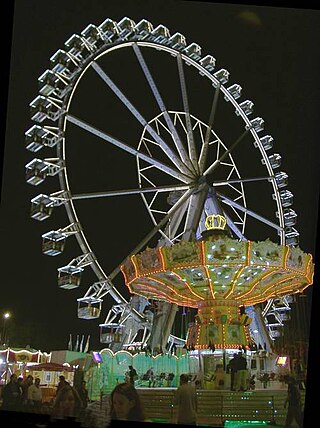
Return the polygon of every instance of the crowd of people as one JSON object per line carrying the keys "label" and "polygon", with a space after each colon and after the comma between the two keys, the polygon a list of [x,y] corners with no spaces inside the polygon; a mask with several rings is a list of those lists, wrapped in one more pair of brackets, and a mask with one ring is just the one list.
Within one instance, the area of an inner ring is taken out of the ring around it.
{"label": "crowd of people", "polygon": [[[133,421],[148,422],[138,393],[133,383],[130,381],[128,382],[120,383],[112,390],[110,397],[110,413],[111,421]],[[197,409],[196,390],[193,384],[189,380],[189,374],[180,374],[180,384],[175,393],[174,397],[173,404],[177,409],[176,423],[181,424],[196,425],[196,415]]]}
{"label": "crowd of people", "polygon": [[40,387],[40,379],[37,377],[33,383],[33,377],[30,375],[24,379],[20,377],[18,378],[16,374],[12,374],[8,383],[3,387],[2,396],[2,410],[11,410],[30,411],[39,412],[41,406],[42,400],[42,391]]}
{"label": "crowd of people", "polygon": [[[101,428],[109,426],[111,421],[146,421],[142,404],[138,393],[134,385],[134,379],[137,373],[131,365],[128,381],[117,384],[110,395],[101,396],[100,400],[90,403],[85,380],[81,383],[80,387],[75,388],[61,375],[57,386],[51,413],[51,419],[64,419],[73,418],[78,420],[82,426],[92,428]],[[20,411],[41,413],[42,396],[39,377],[35,379],[30,375],[24,380],[13,374],[8,383],[4,386],[2,394],[2,410]],[[178,408],[178,423],[196,423],[196,395],[194,386],[189,381],[188,374],[181,374],[180,379],[180,385],[176,392],[174,403]]]}
{"label": "crowd of people", "polygon": [[[2,394],[2,410],[16,411],[37,413],[38,414],[42,413],[42,405],[43,399],[42,394],[42,390],[40,386],[40,378],[33,379],[33,375],[29,375],[24,379],[21,377],[18,378],[16,374],[12,374],[8,383],[3,387]],[[82,381],[79,387],[74,389],[63,375],[60,375],[52,408],[52,417],[59,418],[71,417],[79,415],[81,411],[87,407],[89,400],[88,392],[86,388],[86,382]]]}
{"label": "crowd of people", "polygon": [[144,373],[139,375],[134,368],[130,364],[129,369],[125,374],[126,381],[130,381],[133,385],[137,386],[160,387],[167,386],[165,387],[170,387],[175,376],[175,373],[167,373],[163,372],[159,374],[156,374],[153,367],[148,368],[148,370]]}
{"label": "crowd of people", "polygon": [[[134,384],[137,373],[133,366],[129,366],[129,371],[125,382],[117,384],[110,395],[101,395],[100,400],[90,402],[85,380],[76,388],[69,383],[62,374],[59,378],[59,382],[57,386],[50,417],[55,420],[72,418],[78,421],[83,427],[94,428],[104,428],[117,421],[147,421],[140,397]],[[40,386],[40,380],[29,375],[24,379],[18,378],[16,374],[12,374],[9,381],[4,387],[2,393],[2,410],[8,410],[41,413],[42,394]],[[196,425],[197,417],[197,396],[195,383],[190,381],[190,374],[180,374],[180,383],[174,394],[173,404],[176,408],[176,423],[186,425]],[[285,427],[290,427],[294,419],[301,427],[302,415],[301,396],[298,382],[291,376],[286,376],[286,382],[288,386],[284,407],[288,407]],[[231,391],[243,391],[247,390],[246,375],[247,370],[245,358],[240,354],[234,354],[227,367],[231,374]]]}

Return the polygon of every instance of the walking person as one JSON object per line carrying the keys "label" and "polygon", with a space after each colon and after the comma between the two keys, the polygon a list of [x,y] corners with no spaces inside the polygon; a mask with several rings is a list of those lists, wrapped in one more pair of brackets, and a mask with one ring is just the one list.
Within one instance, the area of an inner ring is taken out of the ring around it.
{"label": "walking person", "polygon": [[245,391],[247,388],[247,379],[248,375],[247,370],[247,363],[246,359],[243,355],[242,353],[239,353],[237,357],[237,368],[235,380],[235,390],[238,391]]}
{"label": "walking person", "polygon": [[129,365],[129,374],[128,372],[129,380],[130,384],[134,386],[135,385],[135,381],[137,378],[137,373],[135,369],[134,369],[132,365]]}
{"label": "walking person", "polygon": [[287,397],[284,403],[284,408],[288,407],[286,419],[285,426],[287,428],[291,427],[291,425],[294,419],[300,428],[302,427],[302,412],[301,399],[301,395],[298,384],[292,376],[286,376],[285,382],[288,384]]}
{"label": "walking person", "polygon": [[231,381],[230,390],[233,391],[235,390],[235,383],[236,373],[238,369],[238,362],[237,357],[238,359],[238,354],[234,352],[233,357],[229,362],[228,367],[228,369],[230,372],[231,379],[229,380]]}
{"label": "walking person", "polygon": [[153,367],[152,367],[147,370],[146,375],[148,379],[148,383],[149,389],[152,385],[154,388],[155,383]]}
{"label": "walking person", "polygon": [[266,389],[268,385],[268,383],[270,379],[269,375],[268,373],[264,373],[262,377],[263,388]]}
{"label": "walking person", "polygon": [[24,411],[22,402],[23,390],[23,386],[22,388],[23,382],[24,380],[22,376],[19,376],[17,380],[17,383],[19,388],[20,394],[18,407],[19,411]]}
{"label": "walking person", "polygon": [[56,396],[57,394],[58,396],[59,391],[65,387],[65,386],[70,385],[68,381],[66,381],[65,376],[61,375],[59,377],[59,382],[57,386]]}
{"label": "walking person", "polygon": [[255,386],[256,382],[255,379],[256,375],[254,374],[250,377],[249,382],[249,389],[251,390],[255,390]]}
{"label": "walking person", "polygon": [[79,416],[81,408],[81,400],[75,388],[73,388],[68,382],[66,385],[60,388],[56,396],[53,407],[51,415],[53,419],[75,418]]}
{"label": "walking person", "polygon": [[31,412],[36,413],[41,413],[42,401],[42,391],[40,387],[40,378],[36,378],[34,383],[29,386],[28,391],[28,405],[29,407]]}
{"label": "walking person", "polygon": [[16,374],[12,374],[10,378],[10,381],[3,387],[2,394],[2,400],[3,398],[2,406],[2,410],[5,410],[16,411],[20,410],[21,395],[21,391],[19,386],[18,383],[17,375]]}
{"label": "walking person", "polygon": [[187,425],[196,425],[196,417],[197,407],[196,392],[195,387],[189,383],[189,378],[187,374],[180,374],[180,385],[176,391],[173,401],[174,405],[178,406],[177,423]]}
{"label": "walking person", "polygon": [[22,395],[21,399],[22,403],[22,411],[27,412],[31,409],[30,408],[28,398],[28,391],[29,387],[33,384],[33,377],[32,375],[28,375],[27,378],[22,381],[21,385],[22,391]]}
{"label": "walking person", "polygon": [[80,387],[76,389],[78,393],[82,403],[82,407],[84,410],[87,406],[89,401],[88,389],[87,391],[86,385],[86,381],[82,381]]}

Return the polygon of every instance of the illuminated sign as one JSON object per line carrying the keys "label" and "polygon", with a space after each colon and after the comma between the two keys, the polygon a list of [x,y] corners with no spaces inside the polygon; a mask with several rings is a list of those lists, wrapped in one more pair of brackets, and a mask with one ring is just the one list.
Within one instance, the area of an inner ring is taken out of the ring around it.
{"label": "illuminated sign", "polygon": [[282,366],[286,365],[287,363],[287,358],[289,357],[283,356],[279,356],[277,359],[276,364]]}
{"label": "illuminated sign", "polygon": [[92,351],[92,356],[95,363],[101,363],[102,361],[102,357],[100,353],[101,352]]}

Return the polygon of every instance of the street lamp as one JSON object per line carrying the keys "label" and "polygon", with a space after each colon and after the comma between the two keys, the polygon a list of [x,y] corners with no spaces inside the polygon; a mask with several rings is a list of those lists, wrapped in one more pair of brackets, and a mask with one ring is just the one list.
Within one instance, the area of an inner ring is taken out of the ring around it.
{"label": "street lamp", "polygon": [[6,323],[7,319],[9,319],[11,315],[9,312],[5,312],[3,315],[3,324],[2,335],[1,340],[3,345],[5,344],[6,340],[5,334],[6,332]]}

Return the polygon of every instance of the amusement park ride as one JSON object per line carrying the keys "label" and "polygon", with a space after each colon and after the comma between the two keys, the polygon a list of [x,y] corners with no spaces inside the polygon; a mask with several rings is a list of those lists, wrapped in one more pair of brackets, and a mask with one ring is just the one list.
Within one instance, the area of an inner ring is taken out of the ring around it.
{"label": "amusement park ride", "polygon": [[[32,199],[31,217],[40,221],[47,219],[55,207],[64,205],[70,222],[68,226],[43,234],[43,253],[52,256],[62,254],[67,237],[75,235],[82,253],[58,270],[58,284],[62,289],[78,288],[84,267],[91,266],[97,279],[78,300],[78,318],[97,319],[101,316],[103,300],[113,298],[114,303],[101,326],[100,340],[114,350],[137,346],[160,350],[169,349],[173,344],[194,349],[236,349],[253,345],[271,351],[273,342],[289,313],[292,295],[301,292],[313,282],[313,258],[299,249],[299,234],[295,228],[297,213],[292,209],[293,195],[287,188],[288,175],[280,170],[282,156],[272,152],[273,137],[263,133],[264,121],[261,117],[249,118],[253,111],[253,102],[247,99],[241,100],[241,85],[229,82],[230,76],[226,68],[216,69],[216,59],[210,55],[203,55],[200,45],[187,42],[182,33],[172,33],[163,25],[154,26],[144,19],[137,23],[125,16],[119,23],[107,18],[100,26],[90,24],[78,35],[74,34],[66,41],[65,46],[51,57],[51,67],[39,77],[39,95],[30,103],[33,126],[26,131],[26,148],[34,153],[55,148],[57,157],[31,160],[26,166],[26,181],[36,187],[49,176],[59,176],[60,190],[47,195],[41,193]],[[106,273],[89,244],[76,212],[76,204],[81,200],[99,198],[118,198],[140,194],[154,227],[146,236],[111,273]],[[137,188],[82,194],[73,193],[69,185],[67,151],[69,127],[77,127],[86,137],[95,136],[136,159]],[[99,129],[73,113],[74,96],[81,81],[85,79],[88,72],[105,84],[106,93],[118,100],[142,127],[139,140],[129,144]],[[118,54],[132,56],[145,83],[143,91],[152,94],[158,109],[157,115],[153,117],[139,111],[135,104],[111,78],[103,62],[109,56],[116,60]],[[170,109],[157,83],[161,77],[161,67],[155,67],[151,60],[160,61],[165,57],[172,63],[180,94],[181,110]],[[212,98],[207,110],[209,119],[205,123],[194,114],[189,99],[194,87],[187,84],[190,76],[206,86]],[[171,332],[178,305],[199,309],[194,321],[189,326],[187,339],[174,336]],[[229,116],[225,123],[228,135],[223,141],[215,127],[219,106]],[[121,271],[131,295],[127,300],[113,281]],[[250,151],[258,161],[252,170],[245,152]],[[263,213],[268,197],[274,218],[270,218],[270,209]],[[155,236],[159,238],[154,248],[146,247]],[[230,145],[230,129],[239,133]],[[150,300],[157,301],[156,310],[150,312]]]}

